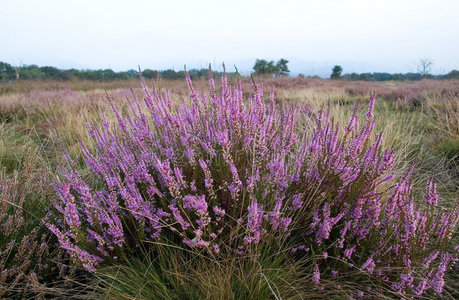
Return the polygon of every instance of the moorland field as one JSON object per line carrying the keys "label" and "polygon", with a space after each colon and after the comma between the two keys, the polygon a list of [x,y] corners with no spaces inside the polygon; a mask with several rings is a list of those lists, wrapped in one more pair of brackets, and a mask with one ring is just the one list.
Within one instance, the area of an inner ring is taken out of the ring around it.
{"label": "moorland field", "polygon": [[250,78],[233,76],[226,80],[187,82],[183,80],[146,80],[146,91],[138,79],[105,82],[83,81],[18,81],[0,82],[0,297],[60,297],[120,299],[301,299],[329,297],[333,299],[437,298],[454,299],[459,296],[459,271],[454,263],[458,255],[457,221],[459,217],[459,80],[437,80],[372,82],[303,78],[255,78],[256,84]]}

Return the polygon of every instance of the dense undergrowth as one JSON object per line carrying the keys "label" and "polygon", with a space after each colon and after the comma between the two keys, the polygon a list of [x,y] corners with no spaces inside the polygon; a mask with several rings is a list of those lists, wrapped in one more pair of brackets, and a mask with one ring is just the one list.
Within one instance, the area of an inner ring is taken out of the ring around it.
{"label": "dense undergrowth", "polygon": [[[365,103],[364,92],[321,89],[296,90],[289,86],[276,95],[264,92],[261,85],[254,85],[251,93],[240,82],[231,88],[225,77],[218,88],[211,77],[207,95],[198,93],[189,79],[189,98],[184,92],[163,94],[159,89],[109,92],[110,102],[101,102],[104,92],[90,93],[36,91],[25,96],[13,96],[0,107],[1,129],[4,140],[0,153],[5,172],[1,197],[6,206],[2,225],[25,214],[26,219],[18,222],[16,236],[26,236],[30,243],[46,248],[46,252],[30,247],[33,262],[4,280],[10,292],[17,291],[18,281],[31,293],[52,293],[64,288],[63,281],[80,282],[79,288],[69,284],[65,292],[70,296],[72,289],[85,297],[133,298],[200,299],[359,297],[409,297],[413,295],[454,297],[454,283],[444,285],[445,275],[457,257],[458,188],[457,183],[457,97],[449,92],[437,99],[425,91],[422,105],[371,98],[366,111],[353,104]],[[11,171],[25,165],[23,174],[41,175],[30,167],[27,149],[30,145],[38,147],[40,162],[53,172],[42,170],[41,185],[27,188],[27,196],[18,196],[20,177]],[[11,231],[2,233],[2,253],[21,253],[21,243],[10,247]],[[8,263],[13,269],[18,260],[11,255]],[[24,203],[37,206],[31,210],[22,208]],[[45,217],[47,230],[38,219]],[[433,136],[437,140],[426,145]]]}

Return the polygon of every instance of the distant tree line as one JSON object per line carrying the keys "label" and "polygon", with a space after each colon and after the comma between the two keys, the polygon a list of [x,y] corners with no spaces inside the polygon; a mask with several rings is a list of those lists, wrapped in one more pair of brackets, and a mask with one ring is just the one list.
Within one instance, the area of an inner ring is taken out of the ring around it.
{"label": "distant tree line", "polygon": [[441,75],[436,75],[416,73],[399,73],[393,74],[380,72],[368,73],[359,73],[361,74],[355,73],[345,74],[339,77],[341,78],[339,79],[352,81],[356,80],[367,81],[399,81],[406,80],[413,81],[420,80],[425,78],[432,79],[459,79],[459,70],[453,70],[447,74]]}
{"label": "distant tree line", "polygon": [[441,75],[434,75],[430,74],[433,64],[433,60],[428,58],[423,58],[419,60],[417,73],[409,72],[411,73],[399,73],[393,74],[381,72],[365,73],[353,73],[341,75],[343,69],[340,65],[335,65],[332,70],[330,77],[332,79],[338,79],[352,81],[356,80],[367,81],[397,81],[408,80],[413,81],[425,79],[459,79],[459,70],[453,70],[447,74]]}
{"label": "distant tree line", "polygon": [[[105,81],[120,79],[138,78],[139,72],[135,70],[116,72],[110,69],[86,70],[69,69],[63,70],[50,66],[44,66],[40,67],[34,64],[30,65],[13,66],[5,62],[0,62],[0,81],[10,81],[18,79],[43,79],[66,80],[80,79],[85,80]],[[373,81],[392,81],[409,80],[413,81],[425,78],[438,79],[459,79],[459,70],[453,70],[447,74],[441,75],[432,75],[425,72],[425,68],[418,73],[400,73],[394,74],[377,72],[371,73],[353,73],[341,75],[343,69],[339,66],[334,66],[331,77],[331,79]],[[276,62],[263,59],[257,59],[253,68],[254,74],[280,77],[289,76],[288,60],[282,58]],[[185,79],[185,71],[176,71],[171,69],[158,71],[160,70],[143,69],[142,74],[146,79],[160,78],[168,80]],[[192,79],[208,78],[208,68],[201,69],[190,69],[188,71]],[[237,69],[235,73],[228,72],[228,76],[234,76],[239,74]],[[213,72],[216,77],[220,77],[222,72]]]}
{"label": "distant tree line", "polygon": [[[0,80],[7,81],[19,79],[43,79],[66,80],[78,79],[102,81],[107,80],[120,80],[139,77],[139,72],[135,70],[116,72],[110,69],[86,70],[69,69],[63,70],[49,66],[25,65],[17,67],[4,62],[0,62]],[[145,69],[141,71],[143,76],[148,79],[159,78],[170,80],[179,79],[185,79],[185,71],[176,71],[171,69],[159,71],[157,70]],[[206,68],[201,69],[192,69],[188,70],[189,74],[192,79],[207,78],[209,70]],[[213,72],[216,77],[220,77],[222,72]],[[229,77],[238,73],[234,73],[228,72]]]}

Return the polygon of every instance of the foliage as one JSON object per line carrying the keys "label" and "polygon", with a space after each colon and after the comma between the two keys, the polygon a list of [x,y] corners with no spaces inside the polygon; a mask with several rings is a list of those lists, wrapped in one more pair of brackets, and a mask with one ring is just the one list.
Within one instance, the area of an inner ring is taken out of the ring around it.
{"label": "foliage", "polygon": [[13,67],[9,64],[4,62],[0,62],[0,80],[11,80],[15,78],[15,75]]}
{"label": "foliage", "polygon": [[278,71],[278,76],[282,77],[287,76],[290,72],[287,65],[289,61],[285,59],[281,58],[276,64]]}
{"label": "foliage", "polygon": [[340,79],[342,71],[343,70],[341,66],[337,65],[335,65],[332,70],[332,73],[330,77],[332,79]]}
{"label": "foliage", "polygon": [[[106,69],[90,70],[91,69],[81,70],[73,69],[63,70],[50,66],[45,66],[41,67],[31,64],[33,65],[26,65],[16,68],[19,78],[28,80],[33,79],[71,80],[76,79],[85,80],[100,81],[123,80],[131,78],[136,78],[140,75],[138,71],[132,70],[117,72],[110,69]],[[150,79],[160,77],[167,80],[185,79],[185,72],[169,69],[161,71],[146,69],[142,71],[142,73],[144,78]],[[12,80],[16,79],[15,69],[9,63],[0,62],[0,80]],[[206,69],[192,69],[188,72],[193,79],[206,78],[208,70]],[[280,61],[283,75],[288,74],[288,69],[286,65],[288,61]],[[236,73],[231,73],[228,75],[232,76],[237,75]],[[217,71],[216,76],[222,76]],[[274,64],[273,68],[277,68]]]}
{"label": "foliage", "polygon": [[[372,73],[363,73],[359,74],[357,73],[345,74],[341,76],[341,79],[346,80],[353,81],[357,80],[364,81],[401,81],[405,80],[416,81],[420,80],[424,78],[420,73],[407,73],[403,74],[399,73],[393,74],[387,73],[376,72]],[[447,78],[447,75],[431,76],[432,75],[427,76],[426,74],[426,78],[444,79]]]}
{"label": "foliage", "polygon": [[[25,65],[15,68],[9,64],[4,62],[0,62],[0,81],[15,80],[17,70],[18,79],[24,79],[28,80],[32,79],[73,80],[77,79],[82,80],[100,81],[123,80],[134,78],[138,78],[139,72],[135,70],[116,72],[110,69],[90,70],[81,70],[73,69],[63,70],[50,66],[40,67],[36,65]],[[454,79],[459,77],[456,70],[453,70],[447,74],[439,75],[431,75],[430,72],[431,65],[426,62],[424,67],[421,66],[419,73],[407,73],[403,74],[399,73],[393,74],[381,72],[344,74],[340,77],[345,80],[378,81],[394,81],[409,80],[416,81],[424,78],[443,79]],[[285,59],[281,58],[276,63],[272,60],[268,61],[264,59],[257,59],[253,68],[255,75],[268,74],[272,76],[281,77],[288,76],[290,72],[287,65],[289,61]],[[166,70],[153,70],[148,68],[141,71],[144,78],[151,79],[162,78],[168,80],[185,79],[185,72],[170,69]],[[190,69],[189,74],[192,79],[203,79],[207,77],[207,69],[203,68],[201,69]],[[236,72],[227,74],[230,77],[238,76],[237,69]],[[216,77],[220,77],[221,73],[215,72]]]}
{"label": "foliage", "polygon": [[459,71],[457,70],[453,70],[447,74],[446,77],[449,79],[459,79]]}
{"label": "foliage", "polygon": [[18,69],[19,78],[22,79],[44,79],[46,75],[40,69],[37,65],[30,65],[30,66],[19,68],[21,69]]}
{"label": "foliage", "polygon": [[268,74],[272,75],[278,72],[278,69],[273,60],[272,60],[268,62],[267,60],[263,59],[257,59],[254,65],[253,69],[256,75],[257,74]]}
{"label": "foliage", "polygon": [[272,76],[282,77],[287,76],[288,76],[289,70],[287,64],[288,64],[288,60],[281,58],[276,64],[273,60],[269,61],[268,61],[264,59],[257,59],[253,68],[254,72],[258,75],[262,74],[268,74]]}

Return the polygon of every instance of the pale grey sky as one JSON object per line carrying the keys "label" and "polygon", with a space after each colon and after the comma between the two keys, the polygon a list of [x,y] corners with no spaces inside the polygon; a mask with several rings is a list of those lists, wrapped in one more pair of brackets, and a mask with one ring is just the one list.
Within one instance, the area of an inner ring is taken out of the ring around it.
{"label": "pale grey sky", "polygon": [[110,68],[117,70],[136,69],[139,64],[142,68],[164,69],[168,68],[183,69],[184,64],[190,67],[205,67],[209,63],[220,65],[223,60],[229,66],[236,64],[240,70],[247,72],[252,68],[255,58],[278,59],[282,57],[291,60],[289,67],[294,72],[322,75],[331,64],[342,64],[345,73],[373,71],[402,72],[416,71],[416,65],[420,58],[431,58],[434,62],[433,73],[445,73],[453,69],[459,69],[459,0],[305,0],[301,1],[285,0],[250,0],[214,1],[206,0],[170,1],[105,1],[69,0],[65,1],[49,0],[32,1],[16,0],[0,0],[0,60],[15,64],[53,65],[62,68]]}

